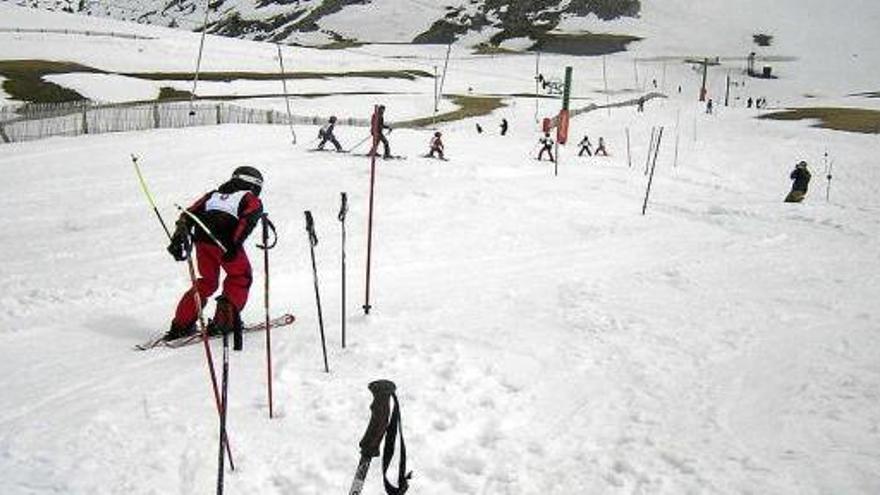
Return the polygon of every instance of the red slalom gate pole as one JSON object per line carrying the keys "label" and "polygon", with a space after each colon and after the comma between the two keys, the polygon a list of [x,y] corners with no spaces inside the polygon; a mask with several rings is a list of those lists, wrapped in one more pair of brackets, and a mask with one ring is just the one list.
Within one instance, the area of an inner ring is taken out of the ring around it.
{"label": "red slalom gate pole", "polygon": [[368,315],[371,308],[370,301],[371,252],[374,205],[374,195],[376,168],[376,161],[377,149],[379,141],[379,134],[381,131],[379,111],[378,105],[375,105],[374,111],[371,121],[372,144],[370,153],[371,159],[370,191],[369,196],[368,221],[367,257],[366,264],[365,301],[363,308],[366,316]]}
{"label": "red slalom gate pole", "polygon": [[[262,244],[256,247],[264,251],[263,263],[264,267],[264,300],[266,335],[267,380],[267,387],[269,411],[270,420],[274,417],[273,400],[272,356],[271,351],[271,332],[269,302],[269,291],[270,287],[269,270],[269,255],[268,251],[276,245],[277,241],[277,234],[273,223],[268,219],[268,215],[264,213],[261,218],[262,224]],[[274,238],[270,244],[269,240],[269,234],[270,228]]]}

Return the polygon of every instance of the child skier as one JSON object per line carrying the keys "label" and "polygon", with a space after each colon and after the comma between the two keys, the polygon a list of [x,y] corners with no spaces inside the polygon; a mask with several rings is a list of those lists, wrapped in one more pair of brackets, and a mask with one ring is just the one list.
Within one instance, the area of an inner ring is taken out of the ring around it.
{"label": "child skier", "polygon": [[502,136],[506,135],[506,134],[508,130],[508,122],[506,118],[502,118],[502,120],[500,126],[500,135]]}
{"label": "child skier", "polygon": [[542,147],[537,158],[540,162],[545,151],[549,156],[550,161],[554,161],[552,150],[554,143],[553,139],[550,136],[550,132],[545,132],[544,136],[539,141]]}
{"label": "child skier", "polygon": [[[241,327],[240,313],[246,304],[252,279],[251,268],[243,243],[262,216],[263,208],[259,197],[264,179],[256,168],[243,166],[235,169],[230,180],[203,196],[189,207],[177,220],[176,229],[167,250],[178,261],[184,261],[190,254],[190,239],[194,245],[198,271],[201,276],[196,282],[196,287],[188,290],[180,299],[169,330],[162,339],[168,341],[194,334],[199,311],[192,290],[197,289],[202,308],[218,287],[221,268],[226,273],[222,293],[217,299],[215,314],[208,333],[219,334],[231,332]],[[189,213],[199,219],[223,247],[218,246],[206,231],[191,218]]]}
{"label": "child skier", "polygon": [[785,202],[801,202],[805,197],[811,177],[811,175],[807,168],[807,163],[804,161],[800,161],[796,166],[795,170],[791,172],[790,177],[793,181],[791,192],[785,197]]}
{"label": "child skier", "polygon": [[608,156],[608,154],[605,145],[604,138],[600,136],[598,140],[598,143],[594,153],[595,157],[600,155],[600,153],[604,156]]}
{"label": "child skier", "polygon": [[319,133],[319,137],[321,141],[316,149],[323,150],[325,145],[329,140],[335,147],[337,152],[342,152],[343,150],[334,133],[335,124],[337,120],[336,116],[331,116],[328,121],[329,122],[320,128]]}
{"label": "child skier", "polygon": [[588,135],[585,135],[579,144],[580,148],[578,156],[582,156],[585,151],[588,156],[592,156],[591,145]]}
{"label": "child skier", "polygon": [[440,160],[445,160],[444,153],[444,144],[442,141],[442,133],[438,131],[434,133],[434,134],[430,142],[430,150],[427,156],[433,158],[436,152]]}

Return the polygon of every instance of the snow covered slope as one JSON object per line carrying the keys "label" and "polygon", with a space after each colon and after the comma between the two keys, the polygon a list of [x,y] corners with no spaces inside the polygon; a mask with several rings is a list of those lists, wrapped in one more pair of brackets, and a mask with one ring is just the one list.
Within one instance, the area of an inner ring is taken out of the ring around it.
{"label": "snow covered slope", "polygon": [[[657,33],[628,53],[606,57],[610,94],[604,94],[601,59],[543,55],[541,69],[550,77],[573,65],[575,106],[631,99],[656,80],[670,98],[650,100],[643,114],[631,107],[582,113],[572,120],[572,137],[606,138],[611,157],[578,158],[576,146],[562,147],[558,177],[549,162],[534,161],[538,117],[554,115],[559,101],[504,96],[505,107],[488,116],[442,125],[449,163],[423,159],[432,130],[395,129],[390,136],[394,151],[409,159],[377,163],[370,317],[363,316],[369,169],[367,158],[307,151],[315,128],[299,127],[297,147],[282,126],[227,126],[85,136],[0,145],[0,258],[0,494],[196,494],[215,490],[218,426],[202,348],[137,353],[131,346],[166,328],[174,305],[188,284],[186,270],[166,254],[164,235],[140,190],[129,157],[136,153],[166,222],[175,218],[174,203],[188,203],[247,163],[267,176],[263,198],[281,238],[271,257],[271,311],[297,313],[295,326],[272,333],[276,419],[268,420],[264,340],[256,334],[231,359],[229,434],[238,469],[226,474],[226,493],[297,494],[343,493],[350,485],[369,411],[368,381],[387,377],[398,384],[413,480],[410,493],[427,494],[872,494],[880,492],[880,309],[880,282],[877,135],[827,131],[803,122],[764,122],[742,104],[746,96],[766,96],[772,104],[875,105],[874,100],[846,96],[855,89],[874,91],[878,65],[839,63],[840,77],[825,70],[831,55],[857,49],[860,60],[877,60],[869,32],[879,8],[866,3],[844,16],[797,14],[825,32],[858,36],[863,43],[792,37],[797,29],[768,21],[780,54],[797,59],[777,65],[779,80],[748,80],[732,92],[733,107],[722,105],[724,77],[743,63],[732,59],[710,69],[710,95],[716,98],[715,115],[695,101],[700,77],[689,66],[663,57],[714,54],[730,58],[751,48],[751,29],[723,25],[723,17],[741,18],[712,3],[700,11],[716,21],[697,24],[677,42],[660,34],[690,12],[646,6],[640,34]],[[136,32],[156,39],[133,41],[97,37],[0,33],[0,59],[65,59],[115,71],[192,70],[199,39],[194,33],[1,6],[0,16],[22,26]],[[533,90],[534,56],[467,56],[456,47],[446,83],[448,93],[508,94]],[[306,70],[429,68],[442,60],[443,48],[375,46],[336,52],[290,48],[291,65]],[[386,80],[376,86],[401,95],[294,99],[318,114],[349,112],[365,118],[374,103],[387,103],[390,118],[428,113],[433,81]],[[209,36],[203,66],[207,70],[275,70],[274,46]],[[324,374],[304,211],[313,211],[319,240],[316,253],[331,372]],[[339,192],[351,196],[347,225],[348,348],[340,349],[341,290]],[[69,74],[67,83],[98,97],[109,81],[117,98],[147,94],[147,87]],[[794,162],[808,160],[814,179],[804,204],[783,204]],[[251,238],[246,245],[256,272],[244,320],[262,320],[262,257]],[[646,216],[642,214],[649,135],[665,126]],[[313,91],[346,89],[348,81],[295,82]],[[342,127],[338,136],[347,147],[364,138],[364,129]],[[383,493],[376,461],[363,493]],[[496,132],[502,116],[512,123],[507,137]],[[833,163],[833,183],[825,179],[826,164]]]}

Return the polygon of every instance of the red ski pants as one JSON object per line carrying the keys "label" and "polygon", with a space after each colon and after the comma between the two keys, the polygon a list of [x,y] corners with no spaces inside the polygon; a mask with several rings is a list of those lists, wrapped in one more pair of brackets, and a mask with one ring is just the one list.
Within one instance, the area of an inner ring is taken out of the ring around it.
{"label": "red ski pants", "polygon": [[[204,242],[195,242],[195,251],[199,277],[196,284],[203,308],[207,299],[216,291],[219,285],[219,277],[221,268],[226,274],[223,284],[222,295],[235,306],[239,312],[244,308],[252,281],[251,265],[243,248],[240,248],[232,259],[227,261],[223,259],[223,251],[215,244]],[[193,287],[180,298],[174,319],[175,325],[189,325],[195,322],[198,316],[198,309],[193,294]]]}

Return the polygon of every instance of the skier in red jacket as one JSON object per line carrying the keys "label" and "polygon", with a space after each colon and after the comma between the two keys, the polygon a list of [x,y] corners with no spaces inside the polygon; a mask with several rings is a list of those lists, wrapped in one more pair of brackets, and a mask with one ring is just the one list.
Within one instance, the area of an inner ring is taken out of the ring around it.
{"label": "skier in red jacket", "polygon": [[427,156],[433,158],[436,152],[439,156],[439,159],[445,160],[444,153],[444,144],[442,141],[442,134],[440,131],[436,131],[433,136],[430,142],[430,150]]}
{"label": "skier in red jacket", "polygon": [[[263,214],[263,208],[259,196],[263,183],[263,177],[257,169],[246,165],[235,169],[230,180],[203,196],[182,213],[177,222],[175,232],[168,247],[169,252],[178,262],[187,259],[191,241],[195,249],[198,272],[201,276],[196,282],[199,298],[203,308],[206,301],[218,288],[221,268],[225,273],[222,292],[217,299],[215,314],[208,332],[215,334],[232,332],[241,326],[240,312],[245,306],[252,280],[251,266],[242,243],[252,231]],[[180,299],[170,328],[163,338],[167,341],[194,334],[199,313],[192,287]],[[190,215],[199,219],[210,232],[206,232]]]}

